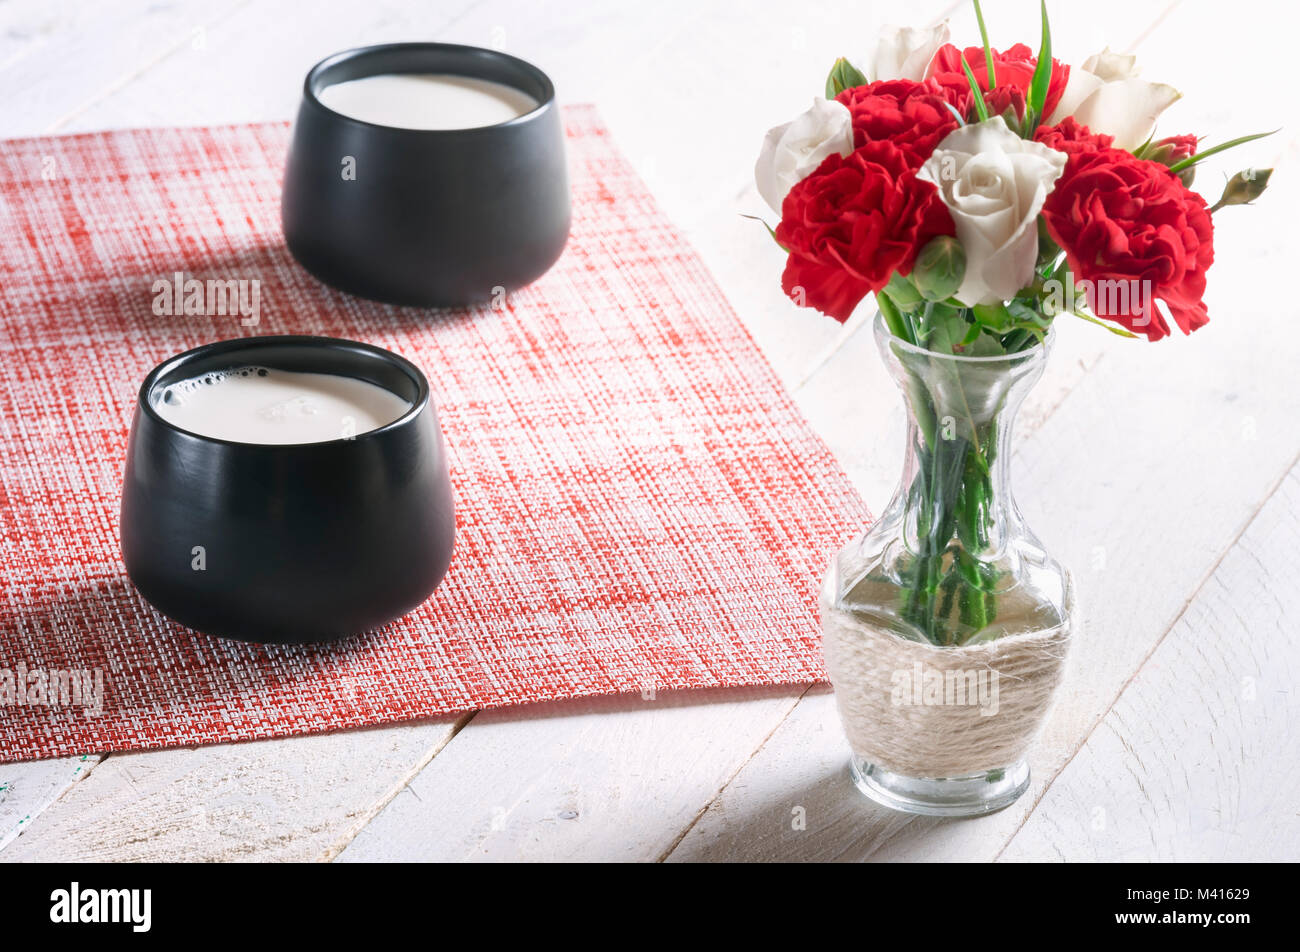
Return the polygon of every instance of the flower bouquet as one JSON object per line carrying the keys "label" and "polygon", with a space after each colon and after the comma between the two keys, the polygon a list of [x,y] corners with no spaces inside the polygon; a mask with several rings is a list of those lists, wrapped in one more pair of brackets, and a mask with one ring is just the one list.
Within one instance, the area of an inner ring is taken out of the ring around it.
{"label": "flower bouquet", "polygon": [[901,484],[878,522],[833,558],[821,599],[826,662],[852,748],[854,777],[867,795],[896,808],[948,816],[987,812],[1012,802],[1029,784],[1024,755],[1051,702],[1077,613],[1070,577],[1025,525],[1011,495],[1008,465],[1013,414],[1043,370],[1057,316],[1078,316],[1123,337],[1159,340],[1175,325],[1186,335],[1206,324],[1205,275],[1213,260],[1213,214],[1225,206],[1248,203],[1265,191],[1271,169],[1236,173],[1213,206],[1191,188],[1198,162],[1259,135],[1205,148],[1190,134],[1156,138],[1156,119],[1181,96],[1173,87],[1139,78],[1135,57],[1104,51],[1073,67],[1054,60],[1044,3],[1039,53],[1022,44],[994,50],[975,0],[982,45],[960,49],[948,43],[949,27],[886,30],[867,73],[840,58],[810,110],[768,133],[755,171],[759,193],[781,216],[771,235],[787,255],[781,286],[794,301],[845,322],[869,293],[876,297],[876,340],[909,410],[908,442]]}

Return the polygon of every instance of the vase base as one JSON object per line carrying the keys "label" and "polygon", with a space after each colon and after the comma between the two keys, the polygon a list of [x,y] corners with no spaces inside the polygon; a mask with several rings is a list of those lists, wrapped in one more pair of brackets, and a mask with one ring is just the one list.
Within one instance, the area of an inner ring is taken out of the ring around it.
{"label": "vase base", "polygon": [[851,759],[851,771],[854,783],[863,794],[880,805],[901,812],[919,815],[949,817],[969,817],[985,815],[1007,807],[1022,795],[1029,785],[1030,773],[1027,762],[1023,760],[1006,768],[960,777],[933,779],[909,777],[872,764],[854,755]]}

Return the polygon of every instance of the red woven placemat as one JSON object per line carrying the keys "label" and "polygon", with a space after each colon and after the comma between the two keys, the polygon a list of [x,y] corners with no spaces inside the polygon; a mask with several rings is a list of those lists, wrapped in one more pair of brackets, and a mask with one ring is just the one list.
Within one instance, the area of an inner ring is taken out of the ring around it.
{"label": "red woven placemat", "polygon": [[[869,516],[824,444],[812,433],[694,252],[657,208],[589,106],[565,111],[575,216],[569,247],[553,271],[497,308],[435,312],[374,304],[327,289],[298,267],[282,245],[277,201],[288,131],[285,124],[114,132],[0,142],[0,760],[262,738],[398,721],[460,710],[625,691],[808,682],[823,678],[815,616],[816,590],[830,554]],[[309,333],[365,340],[401,353],[422,367],[433,385],[448,443],[457,499],[458,545],[447,580],[422,608],[376,632],[332,646],[266,647],[218,640],[167,621],[136,594],[121,566],[117,522],[125,446],[137,385],[156,362],[200,343],[248,334]],[[242,328],[239,317],[156,316],[153,283],[179,271],[192,278],[261,280],[260,324]],[[53,706],[63,690],[33,693],[44,672],[103,672],[103,704]]]}

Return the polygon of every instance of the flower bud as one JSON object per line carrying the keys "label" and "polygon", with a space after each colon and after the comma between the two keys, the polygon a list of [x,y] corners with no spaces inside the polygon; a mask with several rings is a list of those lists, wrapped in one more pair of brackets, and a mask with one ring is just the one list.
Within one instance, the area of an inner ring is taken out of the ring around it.
{"label": "flower bud", "polygon": [[951,297],[962,284],[966,268],[966,254],[956,237],[940,236],[928,242],[918,255],[910,276],[913,284],[924,298],[931,301],[942,301]]}
{"label": "flower bud", "polygon": [[1261,195],[1266,189],[1273,169],[1247,169],[1237,173],[1229,179],[1220,199],[1211,210],[1216,210],[1221,207],[1229,205],[1248,204]]}
{"label": "flower bud", "polygon": [[846,89],[866,85],[868,81],[865,75],[842,56],[834,64],[826,80],[825,98],[831,100]]}
{"label": "flower bud", "polygon": [[[1168,137],[1153,143],[1141,154],[1142,158],[1170,167],[1196,154],[1198,139],[1195,135],[1182,135]],[[1185,186],[1190,188],[1194,180],[1196,166],[1190,166],[1177,173]]]}
{"label": "flower bud", "polygon": [[1000,115],[1011,129],[1018,129],[1025,115],[1026,107],[1025,95],[1018,87],[1002,85],[985,94],[986,103],[990,116]]}

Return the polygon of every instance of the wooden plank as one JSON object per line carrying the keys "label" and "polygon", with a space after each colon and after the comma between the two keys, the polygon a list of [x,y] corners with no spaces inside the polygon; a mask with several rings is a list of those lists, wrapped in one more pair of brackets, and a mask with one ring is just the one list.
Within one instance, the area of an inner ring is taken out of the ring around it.
{"label": "wooden plank", "polygon": [[357,5],[343,0],[322,0],[307,10],[292,0],[262,0],[245,6],[203,31],[202,43],[182,45],[70,121],[65,128],[72,131],[154,125],[190,125],[292,119],[299,105],[303,80],[314,63],[335,52],[367,44],[417,39],[442,40],[448,28],[476,4],[476,0],[453,0],[414,4],[380,0]]}
{"label": "wooden plank", "polygon": [[233,861],[246,860],[313,861],[329,859],[441,749],[467,717],[434,720],[396,728],[380,728],[201,748],[122,754],[109,757],[42,814],[27,833],[0,852],[3,861]]}
{"label": "wooden plank", "polygon": [[0,115],[0,137],[14,137],[56,131],[81,112],[111,96],[151,66],[182,50],[202,45],[205,33],[249,0],[231,0],[158,3],[153,0],[121,0],[112,4],[85,3],[52,5],[45,0],[10,0],[0,6],[0,88],[5,89],[5,109]]}
{"label": "wooden plank", "polygon": [[98,756],[87,755],[78,757],[62,758],[43,761],[0,765],[0,851],[25,831],[33,819],[66,792],[71,786],[84,778],[100,761]]}
{"label": "wooden plank", "polygon": [[[1028,519],[1057,555],[1076,569],[1085,624],[1073,647],[1067,687],[1031,756],[1035,781],[1024,799],[999,815],[960,825],[917,820],[900,826],[897,815],[867,807],[845,779],[845,745],[830,696],[807,697],[683,840],[673,859],[761,859],[780,854],[788,859],[866,858],[991,859],[1024,820],[1038,798],[1182,608],[1185,601],[1300,449],[1289,406],[1276,403],[1273,380],[1299,353],[1294,345],[1267,361],[1240,345],[1230,359],[1222,350],[1195,361],[1203,379],[1234,380],[1196,400],[1185,385],[1196,377],[1146,371],[1137,363],[1110,355],[1017,455],[1019,493]],[[777,840],[734,831],[735,816],[756,817],[772,831],[796,804],[807,809],[807,829],[770,832]],[[1154,389],[1125,405],[1115,394],[1133,391],[1133,379]],[[1113,435],[1117,420],[1141,438],[1121,443]],[[1235,443],[1255,426],[1273,437]],[[1189,432],[1167,425],[1185,415],[1197,422]],[[791,802],[791,790],[805,795]]]}
{"label": "wooden plank", "polygon": [[565,702],[477,714],[465,730],[474,729],[473,744],[451,744],[437,759],[439,770],[424,770],[340,854],[341,861],[645,861],[663,857],[705,804],[717,793],[803,693],[803,687],[660,693],[656,696],[625,696]]}
{"label": "wooden plank", "polygon": [[[1289,29],[1266,29],[1261,21],[1253,23],[1213,0],[1182,0],[1162,18],[1155,33],[1142,41],[1139,60],[1143,79],[1174,85],[1184,96],[1167,110],[1158,122],[1158,136],[1186,133],[1204,137],[1203,146],[1216,144],[1249,133],[1283,129],[1283,134],[1276,139],[1234,150],[1208,160],[1198,173],[1196,187],[1214,201],[1215,183],[1223,180],[1224,176],[1277,153],[1285,140],[1294,136],[1300,116],[1300,103],[1295,97],[1242,95],[1223,79],[1233,72],[1273,83],[1273,63],[1286,62],[1293,44]],[[1189,44],[1204,36],[1214,36],[1215,60],[1210,68],[1192,66],[1187,55]]]}
{"label": "wooden plank", "polygon": [[1004,860],[1241,861],[1295,861],[1300,855],[1300,813],[1295,792],[1300,785],[1300,701],[1294,688],[1300,680],[1300,645],[1294,630],[1300,603],[1300,466],[1294,466],[1109,712],[999,857]]}

